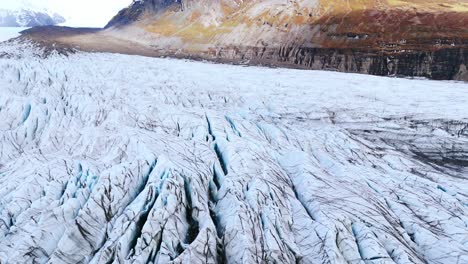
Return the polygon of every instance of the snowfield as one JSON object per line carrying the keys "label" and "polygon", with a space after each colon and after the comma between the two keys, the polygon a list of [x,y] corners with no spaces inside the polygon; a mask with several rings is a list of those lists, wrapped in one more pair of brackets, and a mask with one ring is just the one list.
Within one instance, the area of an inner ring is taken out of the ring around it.
{"label": "snowfield", "polygon": [[189,61],[109,54],[76,53],[65,56],[52,53],[43,58],[41,49],[30,44],[0,43],[0,263],[387,263],[468,263],[468,83],[388,78],[328,72],[219,65]]}

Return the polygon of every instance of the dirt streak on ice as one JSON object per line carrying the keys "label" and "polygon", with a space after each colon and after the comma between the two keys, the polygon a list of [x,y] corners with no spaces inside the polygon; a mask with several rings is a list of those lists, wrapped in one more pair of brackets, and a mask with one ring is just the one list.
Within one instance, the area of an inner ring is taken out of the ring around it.
{"label": "dirt streak on ice", "polygon": [[464,83],[388,78],[328,72],[231,66],[176,60],[105,54],[78,53],[67,56],[50,54],[46,59],[34,44],[0,44],[0,263],[368,263],[468,263],[468,123],[467,119],[468,85]]}

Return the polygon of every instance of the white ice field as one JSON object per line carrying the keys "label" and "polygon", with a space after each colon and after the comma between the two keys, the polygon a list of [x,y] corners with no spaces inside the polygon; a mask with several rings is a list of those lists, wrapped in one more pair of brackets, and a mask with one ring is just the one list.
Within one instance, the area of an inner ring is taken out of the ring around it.
{"label": "white ice field", "polygon": [[0,44],[0,263],[363,263],[367,264],[388,263],[468,263],[468,83],[390,78],[328,72],[236,66],[122,55],[81,53],[43,57],[40,49],[28,44]]}

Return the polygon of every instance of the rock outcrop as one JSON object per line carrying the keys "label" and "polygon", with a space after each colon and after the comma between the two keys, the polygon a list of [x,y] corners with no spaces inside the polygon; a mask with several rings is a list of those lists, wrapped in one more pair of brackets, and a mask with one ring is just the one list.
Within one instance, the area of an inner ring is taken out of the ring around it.
{"label": "rock outcrop", "polygon": [[137,0],[132,3],[129,7],[122,10],[106,25],[106,28],[122,26],[135,22],[139,19],[145,14],[151,14],[155,12],[159,11],[173,4],[180,4],[180,0],[146,0],[148,1],[141,0]]}
{"label": "rock outcrop", "polygon": [[211,53],[211,59],[222,58],[232,61],[236,61],[247,62],[254,65],[259,64],[271,66],[279,66],[318,70],[327,70],[368,74],[384,76],[417,77],[424,77],[439,80],[468,80],[466,65],[468,65],[468,49],[462,48],[449,48],[431,51],[416,51],[399,54],[388,53],[374,50],[353,49],[286,47],[272,49],[253,47],[247,47],[243,49],[233,48],[219,49]]}

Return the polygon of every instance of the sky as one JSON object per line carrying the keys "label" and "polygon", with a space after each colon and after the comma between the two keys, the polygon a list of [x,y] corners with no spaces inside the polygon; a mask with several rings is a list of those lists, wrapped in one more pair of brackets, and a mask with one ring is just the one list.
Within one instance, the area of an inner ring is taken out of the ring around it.
{"label": "sky", "polygon": [[130,4],[133,0],[0,0],[0,9],[15,9],[23,7],[32,7],[33,9],[40,10],[46,9],[52,12],[55,12],[61,15],[67,19],[67,22],[63,25],[77,27],[104,27],[110,19],[120,10]]}

